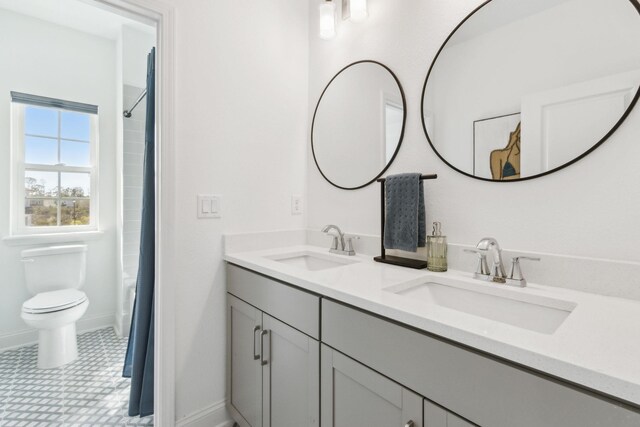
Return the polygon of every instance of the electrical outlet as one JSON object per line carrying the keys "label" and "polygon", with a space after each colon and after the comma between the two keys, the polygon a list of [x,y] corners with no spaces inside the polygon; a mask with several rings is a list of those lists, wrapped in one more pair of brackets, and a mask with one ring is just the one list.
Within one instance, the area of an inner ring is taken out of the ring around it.
{"label": "electrical outlet", "polygon": [[298,195],[293,195],[291,198],[291,214],[294,215],[301,215],[303,212],[303,197]]}

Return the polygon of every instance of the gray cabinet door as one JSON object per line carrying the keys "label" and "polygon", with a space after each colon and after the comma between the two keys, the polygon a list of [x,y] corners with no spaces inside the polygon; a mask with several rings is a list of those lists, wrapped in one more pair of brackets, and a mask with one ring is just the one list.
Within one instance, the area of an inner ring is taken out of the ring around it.
{"label": "gray cabinet door", "polygon": [[318,427],[319,421],[319,342],[299,331],[273,318],[267,314],[263,314],[263,329],[268,332],[262,337],[263,355],[263,427]]}
{"label": "gray cabinet door", "polygon": [[227,391],[229,398],[229,409],[236,421],[243,427],[262,427],[262,368],[259,358],[259,337],[262,326],[262,312],[254,307],[228,294],[227,327],[227,371],[228,375],[227,384]]}
{"label": "gray cabinet door", "polygon": [[451,413],[447,413],[447,427],[474,427],[475,425],[466,420],[455,415]]}
{"label": "gray cabinet door", "polygon": [[321,413],[322,427],[423,427],[423,398],[387,378],[349,358],[325,345],[321,345]]}
{"label": "gray cabinet door", "polygon": [[424,400],[424,427],[474,427],[475,425],[461,418],[428,400]]}

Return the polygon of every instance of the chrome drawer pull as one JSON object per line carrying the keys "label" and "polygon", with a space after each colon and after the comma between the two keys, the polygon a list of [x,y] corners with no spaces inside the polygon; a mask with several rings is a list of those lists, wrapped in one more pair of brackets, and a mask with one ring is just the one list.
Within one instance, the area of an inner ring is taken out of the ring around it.
{"label": "chrome drawer pull", "polygon": [[254,327],[253,336],[253,356],[254,360],[256,360],[260,359],[260,355],[256,353],[256,332],[260,330],[260,326],[256,326]]}
{"label": "chrome drawer pull", "polygon": [[261,365],[263,366],[267,365],[268,361],[265,359],[264,354],[264,338],[268,333],[267,329],[260,332],[260,351]]}

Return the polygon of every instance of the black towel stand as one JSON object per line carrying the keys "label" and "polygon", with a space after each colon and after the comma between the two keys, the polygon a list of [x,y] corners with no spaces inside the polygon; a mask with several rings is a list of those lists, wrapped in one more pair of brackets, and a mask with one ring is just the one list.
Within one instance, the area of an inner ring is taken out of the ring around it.
{"label": "black towel stand", "polygon": [[[385,208],[386,204],[385,195],[385,186],[386,178],[380,178],[376,181],[381,183],[381,255],[374,257],[375,261],[383,263],[396,265],[416,269],[423,269],[427,267],[427,261],[394,256],[387,256],[384,245],[385,223]],[[430,175],[422,175],[420,179],[423,180],[428,180],[437,179],[437,174],[432,174]]]}

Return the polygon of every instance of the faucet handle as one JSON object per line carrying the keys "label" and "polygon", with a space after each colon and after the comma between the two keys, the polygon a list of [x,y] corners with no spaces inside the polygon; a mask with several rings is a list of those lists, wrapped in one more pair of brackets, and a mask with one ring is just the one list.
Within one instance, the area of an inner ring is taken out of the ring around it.
{"label": "faucet handle", "polygon": [[351,235],[348,236],[345,236],[346,244],[345,252],[347,252],[347,256],[348,255],[352,256],[355,255],[355,251],[353,245],[353,240],[359,240],[360,238],[359,236]]}
{"label": "faucet handle", "polygon": [[479,275],[489,275],[489,269],[486,258],[487,250],[483,249],[464,249],[464,252],[476,254],[478,255],[478,264],[475,273]]}
{"label": "faucet handle", "polygon": [[330,250],[334,250],[337,251],[338,249],[339,241],[338,239],[340,238],[336,235],[328,234],[331,238],[332,236],[332,242]]}
{"label": "faucet handle", "polygon": [[520,264],[520,260],[540,261],[542,259],[538,257],[521,256],[517,256],[512,259],[512,263],[510,272],[508,278],[513,280],[517,280],[524,281],[524,279]]}

